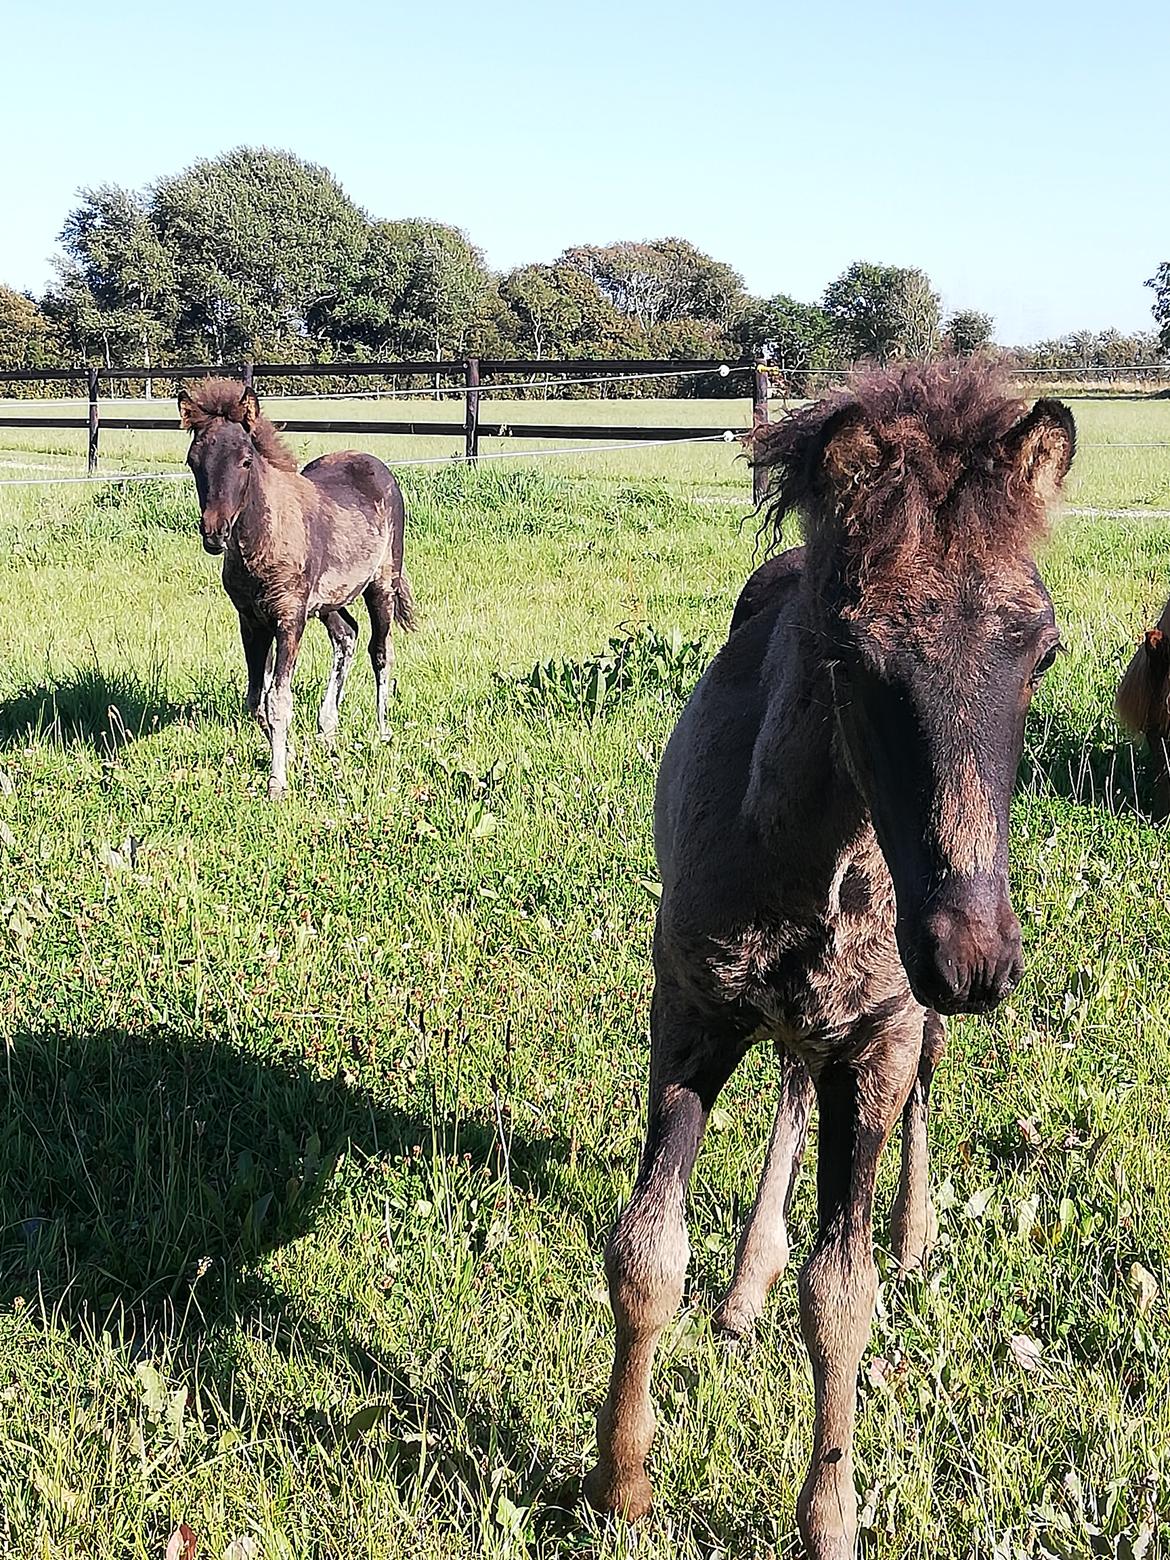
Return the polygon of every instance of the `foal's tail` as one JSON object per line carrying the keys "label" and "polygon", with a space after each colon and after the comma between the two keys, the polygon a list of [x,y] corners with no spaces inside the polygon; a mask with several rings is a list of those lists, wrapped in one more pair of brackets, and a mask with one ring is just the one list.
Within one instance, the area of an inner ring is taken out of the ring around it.
{"label": "foal's tail", "polygon": [[1170,736],[1170,604],[1168,602],[1158,626],[1148,631],[1128,664],[1117,691],[1115,705],[1117,716],[1126,728],[1136,734]]}
{"label": "foal's tail", "polygon": [[414,631],[417,626],[417,616],[413,592],[404,567],[404,547],[405,507],[403,495],[396,479],[390,474],[391,545],[393,612],[395,623],[406,631]]}
{"label": "foal's tail", "polygon": [[394,577],[393,584],[393,606],[395,623],[406,631],[414,631],[417,627],[417,616],[412,589],[408,578],[404,570],[399,568]]}

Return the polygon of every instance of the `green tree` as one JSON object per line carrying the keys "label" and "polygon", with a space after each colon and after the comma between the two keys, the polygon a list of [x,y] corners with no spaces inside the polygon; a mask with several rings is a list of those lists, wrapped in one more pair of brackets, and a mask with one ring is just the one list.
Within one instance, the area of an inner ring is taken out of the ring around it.
{"label": "green tree", "polygon": [[1163,361],[1166,349],[1156,332],[1121,333],[1111,328],[1101,332],[1079,331],[1016,349],[1012,355],[1020,367],[1027,369],[1052,370],[1084,370],[1156,366]]}
{"label": "green tree", "polygon": [[832,324],[843,352],[856,359],[870,359],[883,363],[902,357],[929,357],[938,350],[940,338],[940,301],[923,271],[866,262],[855,262],[824,291],[823,308]]}
{"label": "green tree", "polygon": [[310,327],[339,349],[404,358],[453,359],[468,352],[482,334],[495,328],[501,305],[480,251],[458,229],[439,223],[413,219],[372,223],[363,250],[329,296],[322,298],[309,314]]}
{"label": "green tree", "polygon": [[31,297],[0,284],[0,369],[38,368],[51,366],[55,355],[51,322]]}
{"label": "green tree", "polygon": [[1159,328],[1161,346],[1164,351],[1170,352],[1170,261],[1161,263],[1153,277],[1144,283],[1154,291],[1155,299],[1152,310],[1155,321]]}
{"label": "green tree", "polygon": [[811,371],[830,367],[834,363],[835,343],[832,325],[824,310],[818,304],[804,304],[783,293],[768,299],[751,299],[736,326],[735,333],[740,352],[745,355],[764,355],[795,394],[804,392]]}
{"label": "green tree", "polygon": [[499,293],[512,321],[509,336],[522,355],[553,358],[569,358],[630,352],[637,330],[603,295],[593,281],[579,268],[559,262],[552,264],[531,264],[511,270],[499,281]]}
{"label": "green tree", "polygon": [[334,348],[346,353],[367,353],[374,357],[393,356],[398,347],[399,323],[408,276],[408,259],[393,223],[376,222],[370,226],[363,250],[339,281],[333,293],[315,300],[308,312],[308,325],[313,334],[327,339]]}
{"label": "green tree", "polygon": [[107,364],[139,359],[149,365],[172,340],[177,303],[175,267],[152,222],[143,197],[116,185],[107,184],[80,191],[80,204],[67,216],[60,238],[64,253],[56,260],[57,281],[46,294],[45,307],[73,352],[84,357],[98,356]]}
{"label": "green tree", "polygon": [[150,218],[175,267],[180,304],[175,327],[180,345],[223,361],[249,353],[303,351],[311,341],[311,325],[359,266],[368,246],[369,221],[327,170],[282,151],[241,147],[156,183],[149,197]]}
{"label": "green tree", "polygon": [[738,317],[746,301],[743,278],[730,266],[711,258],[684,239],[668,238],[645,243],[621,242],[603,246],[577,246],[567,249],[557,263],[577,269],[596,285],[603,298],[622,314],[634,317],[645,331],[664,322],[689,318],[711,321],[728,331]]}
{"label": "green tree", "polygon": [[403,282],[395,306],[395,346],[402,357],[452,358],[464,355],[474,344],[475,329],[490,313],[492,282],[479,251],[458,228],[417,218],[380,224],[385,231],[386,243],[397,252]]}
{"label": "green tree", "polygon": [[944,341],[948,351],[959,356],[971,356],[992,345],[994,322],[992,315],[975,310],[956,310],[947,318],[944,334]]}

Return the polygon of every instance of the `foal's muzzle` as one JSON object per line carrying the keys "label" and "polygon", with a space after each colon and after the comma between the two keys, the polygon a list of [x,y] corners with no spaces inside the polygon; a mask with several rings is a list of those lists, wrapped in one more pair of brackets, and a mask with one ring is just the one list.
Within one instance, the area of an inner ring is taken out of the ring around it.
{"label": "foal's muzzle", "polygon": [[216,556],[223,555],[238,516],[234,515],[225,521],[218,521],[213,529],[209,528],[207,516],[202,517],[200,528],[202,546],[207,553]]}
{"label": "foal's muzzle", "polygon": [[996,874],[979,874],[949,879],[929,901],[909,936],[898,936],[908,977],[916,999],[943,1014],[982,1013],[990,1011],[1016,987],[1023,973],[1020,927],[1010,903],[1005,880]]}

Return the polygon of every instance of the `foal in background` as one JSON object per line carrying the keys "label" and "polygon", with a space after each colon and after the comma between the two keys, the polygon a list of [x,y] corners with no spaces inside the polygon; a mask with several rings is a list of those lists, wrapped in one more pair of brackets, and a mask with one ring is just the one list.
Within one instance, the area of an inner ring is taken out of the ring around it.
{"label": "foal in background", "polygon": [[1148,630],[1129,663],[1117,691],[1115,706],[1118,718],[1126,728],[1135,734],[1145,736],[1154,762],[1155,774],[1154,810],[1157,816],[1164,818],[1170,813],[1170,601],[1168,601],[1155,628]]}
{"label": "foal in background", "polygon": [[331,453],[311,462],[298,474],[295,458],[262,413],[255,393],[232,379],[211,378],[184,388],[178,398],[182,426],[194,434],[187,460],[194,476],[201,510],[201,537],[206,552],[223,557],[222,582],[238,612],[248,676],[246,703],[271,740],[270,797],[279,797],[286,789],[288,732],[292,711],[292,678],[307,619],[318,616],[332,641],[333,662],[318,717],[318,732],[331,741],[338,724],[338,711],[356,645],[359,624],[347,608],[363,594],[371,622],[370,653],[375,678],[378,728],[383,741],[388,738],[387,703],[393,656],[390,635],[392,623],[408,631],[415,627],[414,601],[403,566],[404,504],[399,485],[388,467],[371,455],[349,451]]}
{"label": "foal in background", "polygon": [[1020,930],[1008,893],[1008,812],[1029,699],[1059,647],[1052,607],[1031,555],[1074,453],[1074,424],[1065,406],[1045,399],[1028,411],[984,365],[956,363],[878,373],[769,429],[759,459],[774,468],[772,520],[800,511],[805,553],[765,565],[744,591],[729,640],[696,688],[666,748],[655,798],[655,842],[663,889],[655,928],[648,1131],[634,1191],[608,1242],[606,1264],[616,1330],[616,1359],[598,1424],[599,1458],[584,1487],[594,1506],[638,1518],[652,1503],[644,1464],[656,1426],[649,1391],[655,1344],[681,1301],[689,1252],[683,1201],[707,1118],[720,1091],[754,1039],[774,1039],[782,1058],[780,1101],[757,1198],[738,1250],[734,1279],[715,1320],[734,1335],[749,1333],[789,1255],[785,1217],[815,1095],[819,1110],[818,1237],[799,1279],[801,1325],[813,1367],[815,1410],[811,1463],[797,1505],[799,1527],[812,1560],[852,1560],[858,1527],[852,1450],[858,1366],[869,1332],[877,1279],[872,1250],[872,1205],[879,1155],[902,1117],[901,1182],[893,1205],[892,1252],[906,1270],[922,1265],[933,1234],[927,1179],[927,1109],[932,1077],[945,1043],[941,1014],[989,1012],[1022,975]]}

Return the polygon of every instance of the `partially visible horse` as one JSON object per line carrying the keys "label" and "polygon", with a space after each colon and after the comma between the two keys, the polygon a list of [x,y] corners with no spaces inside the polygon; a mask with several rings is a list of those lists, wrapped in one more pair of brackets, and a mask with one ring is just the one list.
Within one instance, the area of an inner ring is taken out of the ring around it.
{"label": "partially visible horse", "polygon": [[188,456],[200,503],[202,544],[208,553],[223,556],[222,582],[238,613],[248,675],[246,704],[271,739],[270,797],[281,796],[287,785],[287,736],[292,713],[291,683],[303,633],[309,617],[320,617],[332,642],[333,662],[318,717],[318,731],[331,740],[357,639],[358,623],[347,608],[363,594],[371,621],[370,654],[375,677],[378,731],[387,740],[387,703],[393,658],[390,627],[415,628],[414,599],[403,566],[405,503],[391,470],[372,455],[349,451],[330,453],[311,462],[298,474],[295,459],[262,413],[254,391],[231,379],[210,378],[183,388],[178,398],[182,426],[194,434]]}
{"label": "partially visible horse", "polygon": [[1011,991],[1022,974],[1021,932],[1008,895],[1008,810],[1031,694],[1059,648],[1052,607],[1031,555],[1073,456],[1076,430],[1065,406],[1045,399],[1028,411],[983,364],[955,363],[877,373],[769,429],[758,457],[774,468],[772,521],[801,512],[807,546],[758,570],[740,598],[730,638],[696,688],[666,748],[655,798],[655,837],[662,891],[655,930],[648,1129],[635,1187],[606,1247],[617,1351],[585,1494],[597,1508],[640,1517],[653,1497],[644,1464],[656,1426],[649,1390],[655,1344],[681,1301],[689,1251],[684,1210],[687,1185],[715,1098],[755,1039],[774,1038],[783,1061],[780,1100],[756,1201],[738,1248],[734,1278],[715,1320],[732,1335],[750,1332],[788,1258],[787,1211],[815,1093],[820,1113],[817,1240],[799,1279],[801,1325],[813,1368],[816,1407],[811,1461],[796,1516],[811,1560],[852,1560],[858,1527],[852,1445],[858,1372],[876,1294],[871,1212],[879,1157],[901,1116],[902,1176],[893,1207],[892,1252],[905,1270],[922,1265],[934,1233],[927,1181],[927,1110],[932,1077],[945,1045],[942,1013],[986,1013]]}
{"label": "partially visible horse", "polygon": [[1146,737],[1155,767],[1155,812],[1162,818],[1170,814],[1170,601],[1168,601],[1155,628],[1149,630],[1128,664],[1117,691],[1115,705],[1118,717],[1127,730]]}

